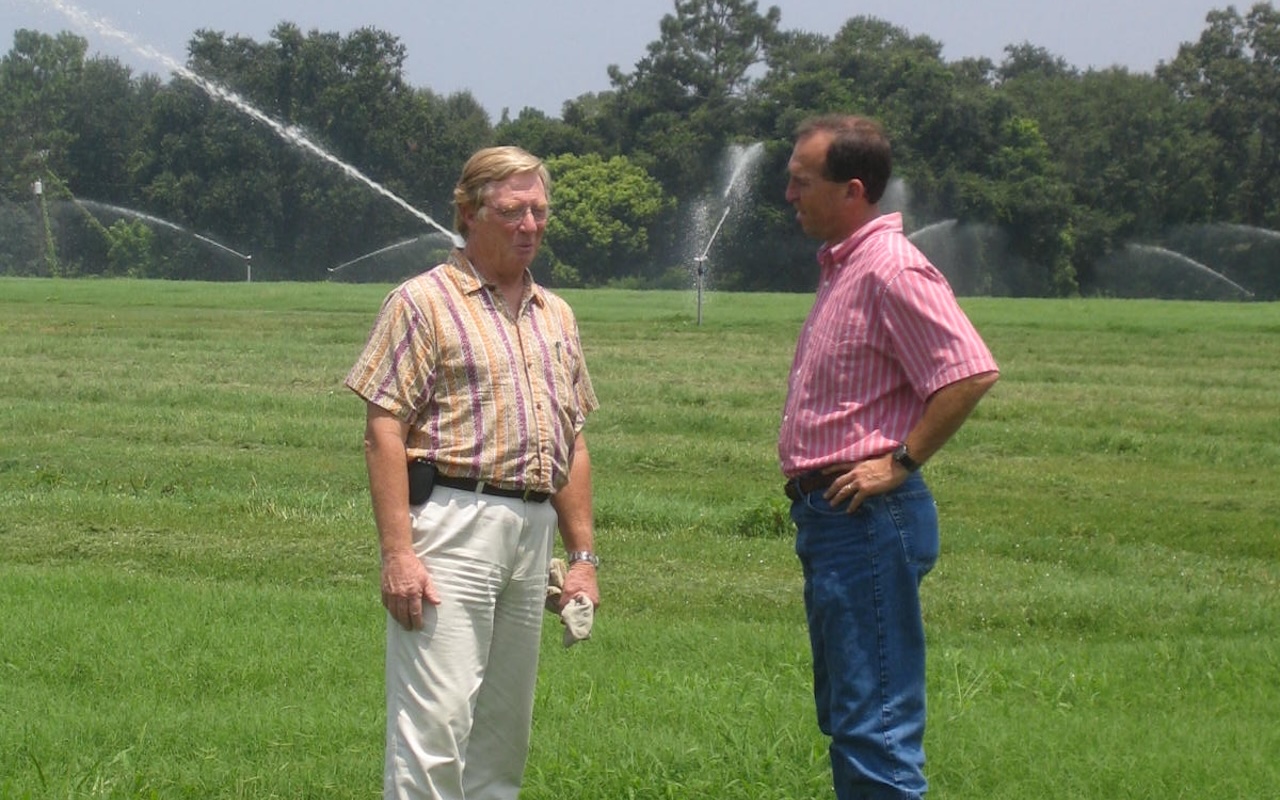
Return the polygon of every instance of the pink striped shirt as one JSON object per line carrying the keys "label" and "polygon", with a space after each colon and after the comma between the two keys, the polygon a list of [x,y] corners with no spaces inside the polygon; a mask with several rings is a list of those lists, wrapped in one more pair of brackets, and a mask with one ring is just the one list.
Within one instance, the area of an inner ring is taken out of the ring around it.
{"label": "pink striped shirt", "polygon": [[815,303],[801,332],[791,372],[777,449],[783,473],[789,478],[836,463],[854,462],[889,452],[902,442],[923,414],[926,399],[939,389],[964,378],[998,369],[993,356],[959,306],[945,278],[903,234],[900,213],[878,216],[840,243],[819,249],[821,275]]}
{"label": "pink striped shirt", "polygon": [[478,279],[461,251],[454,251],[449,261],[398,286],[386,298],[365,347],[345,382],[356,394],[409,424],[406,446],[409,457],[433,460],[443,474],[479,479],[502,487],[550,492],[566,484],[573,441],[598,403],[588,374],[573,313],[562,299],[528,280],[519,315],[515,320]]}

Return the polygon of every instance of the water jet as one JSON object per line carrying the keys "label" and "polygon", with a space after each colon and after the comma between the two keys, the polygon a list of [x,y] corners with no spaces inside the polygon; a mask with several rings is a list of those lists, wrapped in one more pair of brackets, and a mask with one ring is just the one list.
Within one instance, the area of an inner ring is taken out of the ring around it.
{"label": "water jet", "polygon": [[[735,201],[740,202],[748,184],[749,172],[757,166],[763,153],[763,143],[757,142],[747,146],[736,144],[730,145],[726,153],[727,179],[722,190],[717,193],[718,199],[724,206],[716,224],[712,227],[704,245],[692,256],[697,305],[696,318],[698,326],[702,324],[702,309],[705,286],[709,270],[707,265],[712,247],[735,205]],[[694,210],[694,235],[705,233],[711,211],[711,200],[705,199],[698,203]]]}
{"label": "water jet", "polygon": [[251,255],[239,252],[231,247],[208,236],[190,230],[177,223],[139,210],[94,200],[72,197],[72,202],[88,215],[98,228],[105,232],[106,228],[89,209],[96,209],[101,213],[110,213],[122,216],[129,216],[144,222],[163,227],[205,243],[214,248],[235,256],[245,263],[246,275],[246,282],[252,282]]}
{"label": "water jet", "polygon": [[334,275],[356,265],[417,244],[434,239],[444,239],[451,245],[454,241],[453,237],[443,237],[438,233],[430,233],[422,235],[404,239],[363,254],[355,258],[350,259],[336,266],[327,268],[327,272]]}
{"label": "water jet", "polygon": [[451,239],[458,247],[462,244],[460,237],[374,180],[314,142],[298,127],[281,123],[259,110],[238,94],[197,74],[168,56],[149,46],[138,43],[129,35],[105,20],[94,16],[64,0],[46,0],[49,4],[83,30],[93,30],[99,34],[117,41],[138,54],[162,64],[174,74],[194,84],[213,99],[227,102],[241,112],[264,125],[284,141],[335,166],[348,176],[360,182]]}
{"label": "water jet", "polygon": [[1181,252],[1154,244],[1130,243],[1098,264],[1095,277],[1099,288],[1104,292],[1120,297],[1153,297],[1167,299],[1223,299],[1252,300],[1255,296],[1252,291],[1205,264]]}

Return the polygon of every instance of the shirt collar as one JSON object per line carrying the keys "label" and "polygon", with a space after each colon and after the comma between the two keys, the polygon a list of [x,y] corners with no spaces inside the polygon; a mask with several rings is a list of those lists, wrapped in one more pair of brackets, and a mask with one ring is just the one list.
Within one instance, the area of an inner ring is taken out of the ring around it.
{"label": "shirt collar", "polygon": [[876,216],[858,228],[844,239],[833,244],[827,243],[820,247],[817,256],[820,265],[824,271],[836,269],[846,263],[854,251],[871,236],[886,230],[902,231],[902,219],[899,211]]}
{"label": "shirt collar", "polygon": [[[480,280],[478,272],[460,248],[455,248],[451,252],[447,263],[453,268],[454,279],[462,293],[468,295],[478,294],[485,289],[493,287],[484,283]],[[534,282],[530,272],[527,268],[523,275],[526,298],[540,306],[545,306],[546,302],[543,287]]]}

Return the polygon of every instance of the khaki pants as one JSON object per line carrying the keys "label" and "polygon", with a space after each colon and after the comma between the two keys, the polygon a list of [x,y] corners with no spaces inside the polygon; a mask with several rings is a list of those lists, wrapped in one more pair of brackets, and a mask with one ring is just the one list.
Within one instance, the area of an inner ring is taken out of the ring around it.
{"label": "khaki pants", "polygon": [[387,716],[384,797],[389,799],[472,800],[516,800],[529,746],[543,607],[557,515],[549,502],[534,503],[437,486],[429,502],[413,508],[414,548],[428,569],[441,596],[441,605],[424,607],[424,629],[408,632],[387,615],[386,684]]}

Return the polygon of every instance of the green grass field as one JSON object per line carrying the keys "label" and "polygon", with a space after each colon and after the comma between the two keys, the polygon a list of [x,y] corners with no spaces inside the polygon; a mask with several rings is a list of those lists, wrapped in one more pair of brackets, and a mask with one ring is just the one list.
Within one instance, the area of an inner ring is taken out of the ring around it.
{"label": "green grass field", "polygon": [[[0,291],[0,798],[378,798],[381,789],[383,612],[378,600],[376,547],[361,455],[362,403],[340,386],[388,286],[0,280]],[[1000,360],[1004,377],[953,442],[926,468],[943,516],[943,557],[923,588],[930,641],[929,797],[942,800],[1280,797],[1280,305],[967,299],[962,302]],[[576,309],[602,410],[589,421],[604,604],[591,642],[563,651],[556,619],[547,617],[533,745],[523,797],[541,800],[830,798],[825,744],[814,723],[799,577],[773,446],[792,348],[809,296],[709,294],[698,326],[692,293],[564,292]]]}

